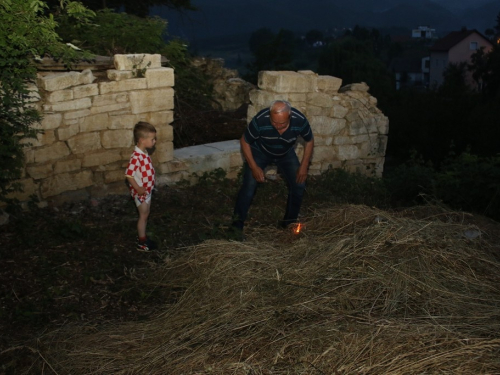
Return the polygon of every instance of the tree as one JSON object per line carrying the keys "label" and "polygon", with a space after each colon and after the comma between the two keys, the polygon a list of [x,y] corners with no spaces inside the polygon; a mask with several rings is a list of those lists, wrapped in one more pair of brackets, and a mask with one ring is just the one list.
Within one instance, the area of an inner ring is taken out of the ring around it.
{"label": "tree", "polygon": [[248,67],[250,72],[244,77],[249,81],[256,83],[258,72],[262,70],[294,70],[293,61],[296,43],[294,34],[291,30],[280,29],[277,34],[269,34],[270,29],[259,29],[250,36],[249,44],[254,56],[254,61]]}
{"label": "tree", "polygon": [[[52,16],[43,14],[47,9],[47,5],[42,0],[2,0],[0,4],[0,200],[14,203],[6,197],[12,191],[19,190],[19,186],[11,185],[12,181],[20,178],[24,162],[24,154],[23,150],[25,139],[34,138],[38,132],[34,126],[41,118],[40,114],[33,108],[29,106],[30,98],[34,94],[32,86],[36,78],[36,68],[34,60],[45,55],[49,55],[69,63],[80,56],[89,58],[88,53],[83,55],[62,43],[55,30],[57,25]],[[92,14],[79,3],[63,0],[62,5],[74,20],[80,20],[84,22]]]}
{"label": "tree", "polygon": [[[154,6],[165,6],[179,11],[188,10],[197,10],[191,3],[191,0],[82,0],[83,4],[90,9],[95,11],[103,9],[112,9],[116,11],[123,10],[127,13],[142,17],[148,16],[150,8]],[[56,9],[60,5],[60,0],[48,0],[47,2],[52,9]]]}
{"label": "tree", "polygon": [[372,94],[379,99],[380,105],[383,106],[392,94],[394,90],[393,78],[383,62],[374,55],[372,45],[370,41],[361,41],[351,37],[346,37],[342,39],[332,42],[323,51],[318,60],[318,73],[342,78],[344,84],[361,82],[365,82],[370,86]]}

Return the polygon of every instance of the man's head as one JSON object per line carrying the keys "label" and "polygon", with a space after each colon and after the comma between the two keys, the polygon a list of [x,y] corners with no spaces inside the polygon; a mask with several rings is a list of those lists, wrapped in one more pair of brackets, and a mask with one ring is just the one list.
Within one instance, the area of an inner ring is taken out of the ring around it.
{"label": "man's head", "polygon": [[142,121],[137,123],[134,127],[134,140],[137,146],[141,145],[147,148],[152,148],[156,141],[156,130],[154,126],[147,122]]}
{"label": "man's head", "polygon": [[289,102],[282,100],[278,100],[271,103],[270,108],[270,121],[272,125],[275,129],[279,131],[284,130],[289,126],[291,110],[291,106]]}

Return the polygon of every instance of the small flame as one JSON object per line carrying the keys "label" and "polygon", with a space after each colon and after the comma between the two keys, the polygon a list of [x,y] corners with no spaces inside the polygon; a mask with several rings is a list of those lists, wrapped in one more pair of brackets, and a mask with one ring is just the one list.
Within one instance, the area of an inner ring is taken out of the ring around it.
{"label": "small flame", "polygon": [[294,233],[299,234],[302,228],[302,224],[300,223],[298,223],[294,229]]}

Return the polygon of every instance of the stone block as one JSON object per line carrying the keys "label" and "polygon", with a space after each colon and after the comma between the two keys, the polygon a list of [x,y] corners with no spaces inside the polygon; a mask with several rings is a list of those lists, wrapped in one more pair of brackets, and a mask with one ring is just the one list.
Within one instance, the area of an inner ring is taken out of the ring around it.
{"label": "stone block", "polygon": [[129,114],[130,112],[130,103],[126,102],[124,103],[117,103],[106,106],[102,106],[92,107],[90,111],[92,115],[94,115],[102,113],[112,114],[117,115],[118,113],[123,114]]}
{"label": "stone block", "polygon": [[314,133],[315,134],[326,136],[334,136],[338,134],[345,129],[346,125],[346,120],[342,119],[335,119],[325,116],[312,116],[308,118]]}
{"label": "stone block", "polygon": [[22,138],[19,143],[23,145],[27,145],[33,147],[39,147],[52,144],[56,141],[55,133],[54,130],[48,130],[37,134],[35,138]]}
{"label": "stone block", "polygon": [[71,153],[67,146],[64,142],[57,142],[51,145],[35,149],[35,158],[34,163],[43,163],[47,161],[55,160],[66,157]]}
{"label": "stone block", "polygon": [[101,139],[102,145],[105,149],[120,148],[130,147],[133,143],[133,132],[129,130],[109,130],[102,132]]}
{"label": "stone block", "polygon": [[373,117],[369,118],[362,118],[359,114],[359,112],[350,112],[346,119],[348,119],[348,127],[350,135],[358,135],[365,134],[378,133],[377,124]]}
{"label": "stone block", "polygon": [[272,102],[276,100],[288,100],[288,93],[284,93],[278,94],[277,93],[263,90],[251,90],[249,94],[250,101],[257,110],[256,113],[262,109],[269,107]]}
{"label": "stone block", "polygon": [[80,159],[70,159],[68,160],[61,160],[56,162],[54,168],[54,172],[55,174],[66,173],[76,171],[81,169],[82,163]]}
{"label": "stone block", "polygon": [[21,188],[21,191],[14,192],[7,195],[7,198],[13,199],[17,199],[21,202],[29,201],[32,195],[37,195],[39,186],[32,178],[27,178],[23,179],[14,181],[19,184]]}
{"label": "stone block", "polygon": [[159,68],[151,68],[147,69],[145,73],[145,77],[147,81],[147,87],[151,89],[152,88],[169,87],[173,87],[175,82],[174,79],[174,70],[171,68],[161,67]]}
{"label": "stone block", "polygon": [[173,142],[174,138],[173,130],[173,126],[169,125],[157,125],[155,127],[157,131],[156,138],[157,136],[157,142],[161,143],[164,142]]}
{"label": "stone block", "polygon": [[352,144],[354,143],[352,137],[346,136],[337,136],[333,137],[333,145],[347,145]]}
{"label": "stone block", "polygon": [[80,132],[91,132],[101,130],[108,129],[110,121],[107,113],[100,114],[92,115],[83,118],[80,124]]}
{"label": "stone block", "polygon": [[147,68],[145,69],[160,68],[161,66],[161,54],[115,54],[114,57],[114,65],[116,70],[126,70],[133,71],[138,69]]}
{"label": "stone block", "polygon": [[65,141],[77,134],[79,133],[79,124],[77,123],[64,127],[60,127],[57,131],[56,130],[59,141]]}
{"label": "stone block", "polygon": [[307,104],[310,105],[327,108],[329,109],[333,104],[333,100],[331,96],[331,95],[325,93],[317,92],[311,92],[307,94]]}
{"label": "stone block", "polygon": [[55,129],[59,127],[61,125],[62,121],[62,114],[58,113],[54,114],[44,114],[42,119],[41,124],[37,124],[36,126],[46,130],[51,129]]}
{"label": "stone block", "polygon": [[92,98],[92,106],[95,107],[104,106],[108,106],[113,105],[117,103],[124,103],[128,102],[129,96],[128,98],[128,93],[117,93],[115,94],[110,94],[100,95]]}
{"label": "stone block", "polygon": [[119,150],[107,150],[103,151],[98,151],[93,153],[89,153],[83,156],[82,165],[84,168],[105,165],[113,163],[117,161],[123,160],[121,154]]}
{"label": "stone block", "polygon": [[330,117],[339,118],[344,118],[347,114],[349,110],[349,109],[341,105],[335,104],[331,107],[330,116]]}
{"label": "stone block", "polygon": [[389,128],[389,121],[388,117],[381,115],[375,117],[376,124],[379,134],[388,134]]}
{"label": "stone block", "polygon": [[111,93],[129,91],[147,89],[147,82],[145,78],[133,78],[126,80],[121,81],[101,82],[99,84],[99,91],[101,95],[103,95]]}
{"label": "stone block", "polygon": [[25,147],[24,149],[23,147],[24,160],[25,164],[30,164],[35,162],[35,152],[33,148]]}
{"label": "stone block", "polygon": [[302,93],[315,92],[317,89],[317,76],[313,75],[302,74],[290,71],[260,71],[258,78],[258,87],[262,89],[277,93],[287,93],[291,92],[298,93]]}
{"label": "stone block", "polygon": [[188,169],[188,165],[183,161],[175,159],[174,159],[167,162],[159,164],[158,166],[155,166],[155,170],[156,170],[158,174],[162,174],[173,173],[181,171],[187,171]]}
{"label": "stone block", "polygon": [[339,90],[342,85],[342,79],[336,77],[323,75],[319,75],[317,79],[317,86],[319,91],[325,93],[329,94],[333,94],[338,93]]}
{"label": "stone block", "polygon": [[57,103],[63,101],[67,101],[72,100],[74,99],[74,95],[73,90],[69,89],[66,89],[62,90],[57,90],[52,92],[48,92],[45,96],[44,98],[46,102],[53,103]]}
{"label": "stone block", "polygon": [[99,91],[98,84],[89,84],[87,85],[77,86],[73,88],[74,98],[76,99],[80,98],[87,97],[95,96],[99,94]]}
{"label": "stone block", "polygon": [[189,167],[189,172],[201,174],[204,172],[209,172],[219,168],[221,168],[227,171],[230,167],[230,155],[240,150],[240,145],[238,140],[232,140],[230,141],[218,142],[204,145],[185,147],[174,151],[174,155],[175,159],[185,162]]}
{"label": "stone block", "polygon": [[141,121],[145,121],[150,123],[155,126],[162,125],[171,124],[174,120],[174,113],[171,109],[167,111],[163,111],[147,113],[142,113],[139,115]]}
{"label": "stone block", "polygon": [[134,78],[133,72],[130,70],[107,70],[107,76],[109,80],[114,81],[120,81],[128,79]]}
{"label": "stone block", "polygon": [[160,163],[164,163],[170,161],[174,159],[174,149],[173,142],[167,142],[169,141],[165,142],[157,142],[155,146],[155,150],[153,154],[152,153],[152,158],[153,162]]}
{"label": "stone block", "polygon": [[139,120],[139,115],[126,114],[124,115],[110,115],[109,118],[109,129],[115,130],[122,129],[133,129],[135,125]]}
{"label": "stone block", "polygon": [[328,146],[332,145],[333,139],[333,137],[331,136],[327,136],[315,135],[314,140],[315,147],[318,146]]}
{"label": "stone block", "polygon": [[112,183],[106,184],[102,184],[97,186],[95,185],[89,188],[90,190],[90,196],[97,199],[105,197],[111,195],[120,195],[124,196],[129,194],[129,190],[124,181],[120,181]]}
{"label": "stone block", "polygon": [[44,178],[46,178],[52,175],[54,171],[52,163],[45,163],[41,164],[31,165],[25,168],[28,175],[32,178],[36,180]]}
{"label": "stone block", "polygon": [[93,150],[100,149],[101,147],[100,136],[99,132],[94,132],[90,133],[80,133],[71,138],[66,141],[70,149],[73,154],[83,154]]}
{"label": "stone block", "polygon": [[331,110],[330,108],[320,107],[312,105],[307,105],[307,108],[305,112],[308,118],[314,116],[329,116]]}
{"label": "stone block", "polygon": [[43,180],[40,190],[43,198],[55,196],[64,192],[78,190],[93,185],[92,172],[88,170],[75,173],[66,173],[58,174],[50,178]]}
{"label": "stone block", "polygon": [[126,177],[125,176],[125,170],[114,170],[112,171],[106,171],[104,174],[104,181],[106,184],[115,182],[120,181],[125,181]]}
{"label": "stone block", "polygon": [[163,89],[158,89],[143,91],[134,91],[130,92],[131,113],[136,114],[147,112],[171,110],[174,108],[174,90],[171,88],[167,88]]}
{"label": "stone block", "polygon": [[181,171],[173,173],[165,174],[158,176],[157,175],[156,184],[157,186],[161,186],[168,185],[166,186],[174,185],[182,181],[186,181],[190,179],[190,175],[188,172],[182,171]]}
{"label": "stone block", "polygon": [[73,100],[51,104],[47,104],[43,105],[43,110],[46,112],[57,112],[74,111],[89,108],[91,107],[91,102],[90,98],[81,98],[79,99]]}
{"label": "stone block", "polygon": [[337,146],[337,155],[339,160],[355,160],[359,158],[360,156],[359,148],[357,146],[353,145],[341,145]]}
{"label": "stone block", "polygon": [[90,109],[82,109],[82,110],[67,112],[65,112],[63,116],[66,124],[67,119],[68,120],[77,119],[88,116],[91,113]]}
{"label": "stone block", "polygon": [[344,93],[350,91],[355,91],[368,92],[369,88],[369,87],[366,83],[362,82],[360,83],[355,83],[346,85],[342,87],[338,90],[340,93]]}
{"label": "stone block", "polygon": [[81,72],[73,72],[55,73],[44,76],[38,77],[38,86],[43,89],[47,91],[54,91],[66,89],[66,88],[83,84],[89,84],[93,82],[95,78],[90,70],[88,69]]}
{"label": "stone block", "polygon": [[335,156],[335,148],[330,146],[315,146],[314,149],[312,159],[315,163],[319,163],[319,167],[321,164],[321,162],[325,161],[334,160]]}
{"label": "stone block", "polygon": [[291,104],[295,107],[299,105],[305,105],[305,104],[307,100],[307,94],[305,93],[288,93],[288,99]]}
{"label": "stone block", "polygon": [[244,159],[242,154],[240,150],[234,152],[229,155],[230,159],[229,160],[229,165],[231,168],[240,166],[239,167],[243,166],[244,162]]}

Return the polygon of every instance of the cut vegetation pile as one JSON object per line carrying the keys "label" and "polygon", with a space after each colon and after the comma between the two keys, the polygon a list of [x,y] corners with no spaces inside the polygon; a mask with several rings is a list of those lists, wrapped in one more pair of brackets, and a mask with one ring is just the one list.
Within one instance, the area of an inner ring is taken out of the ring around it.
{"label": "cut vegetation pile", "polygon": [[425,373],[480,374],[500,373],[500,266],[498,250],[484,228],[461,224],[458,213],[443,212],[422,219],[413,211],[390,213],[361,206],[351,205],[316,211],[305,222],[305,230],[300,234],[265,227],[248,229],[246,243],[210,240],[191,248],[180,258],[166,262],[156,270],[156,282],[151,288],[174,287],[182,291],[177,300],[165,306],[164,312],[149,320],[102,326],[67,326],[58,331],[49,333],[39,339],[39,359],[48,373],[50,368],[58,374],[419,374]]}

